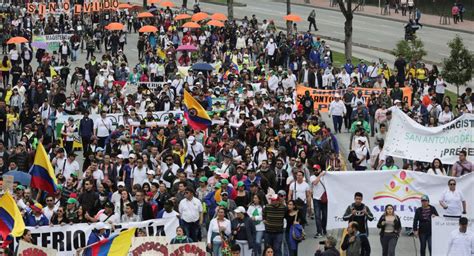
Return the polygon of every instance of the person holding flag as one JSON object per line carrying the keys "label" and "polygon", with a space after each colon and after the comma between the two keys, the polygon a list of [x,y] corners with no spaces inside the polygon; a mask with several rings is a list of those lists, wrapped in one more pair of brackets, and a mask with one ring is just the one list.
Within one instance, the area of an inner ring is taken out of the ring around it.
{"label": "person holding flag", "polygon": [[195,130],[204,130],[211,126],[212,122],[210,117],[200,103],[195,99],[193,97],[187,90],[184,90],[184,101],[183,99],[184,107],[184,116],[191,128]]}
{"label": "person holding flag", "polygon": [[38,189],[44,191],[51,195],[54,195],[58,189],[57,186],[57,182],[53,167],[41,141],[38,145],[35,156],[34,162],[29,172],[31,176],[31,182],[30,187]]}

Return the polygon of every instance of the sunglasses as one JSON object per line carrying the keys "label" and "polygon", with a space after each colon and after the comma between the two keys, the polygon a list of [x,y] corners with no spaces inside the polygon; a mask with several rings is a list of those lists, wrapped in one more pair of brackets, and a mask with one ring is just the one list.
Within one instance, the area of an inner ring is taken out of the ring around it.
{"label": "sunglasses", "polygon": [[455,183],[449,183],[450,186],[455,186],[457,184]]}

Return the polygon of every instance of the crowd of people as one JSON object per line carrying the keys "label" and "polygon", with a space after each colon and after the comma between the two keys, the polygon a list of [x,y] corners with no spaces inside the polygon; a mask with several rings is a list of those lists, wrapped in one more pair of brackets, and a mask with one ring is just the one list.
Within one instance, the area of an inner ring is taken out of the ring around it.
{"label": "crowd of people", "polygon": [[[387,170],[404,169],[458,177],[473,171],[473,164],[466,159],[466,152],[461,152],[459,161],[449,169],[436,158],[429,167],[420,162],[404,161],[404,166],[396,166],[394,158],[381,154],[393,108],[399,108],[419,123],[431,127],[444,124],[465,113],[472,113],[473,94],[469,87],[454,105],[445,93],[446,84],[435,65],[430,70],[421,62],[398,58],[393,69],[383,61],[352,63],[349,59],[344,66],[335,66],[330,45],[309,32],[299,32],[295,29],[288,34],[278,31],[273,21],[261,20],[254,16],[237,21],[225,21],[225,27],[208,26],[203,21],[200,29],[185,29],[174,17],[184,11],[150,5],[147,10],[155,16],[141,20],[134,9],[70,16],[61,13],[44,17],[13,7],[3,15],[1,35],[4,57],[0,64],[3,85],[0,91],[0,175],[27,172],[33,163],[36,148],[41,142],[47,150],[59,185],[56,194],[41,193],[18,181],[14,183],[14,196],[28,226],[67,225],[75,223],[100,223],[115,224],[178,216],[180,223],[172,243],[205,242],[212,255],[298,255],[298,245],[304,238],[303,226],[316,225],[315,239],[326,236],[327,198],[321,179],[327,171],[340,171],[346,168],[340,153],[336,134],[349,132],[351,140],[348,170]],[[182,115],[168,111],[184,111],[183,94],[185,90],[191,93],[208,112],[214,124],[204,131],[192,129]],[[324,123],[324,117],[314,106],[314,100],[309,93],[296,95],[297,84],[320,89],[340,89],[329,109],[333,124]],[[385,219],[378,224],[387,235],[382,239],[385,255],[394,255],[394,239],[401,227],[392,207],[386,207]],[[63,40],[56,51],[31,47],[33,35],[72,34],[69,40]],[[359,222],[360,217],[350,217],[354,210],[348,207],[349,234],[365,233],[366,227]],[[350,236],[343,243],[343,249],[354,252],[369,247],[367,240],[357,235],[358,250]],[[367,98],[353,92],[354,87],[378,88],[382,91]],[[328,236],[322,255],[335,255],[336,239]],[[200,62],[211,64],[214,69],[189,68],[184,74],[178,67],[193,65]],[[124,31],[111,31],[104,27],[113,21],[126,25]],[[9,37],[24,36],[31,43],[7,44]],[[137,33],[144,24],[158,27],[158,33]],[[411,107],[401,91],[404,86],[412,88]],[[442,205],[453,208],[453,195],[447,195]],[[223,110],[216,110],[216,98],[225,98]],[[122,94],[124,86],[137,87],[136,93]],[[121,122],[113,123],[108,114],[122,114]],[[413,227],[422,240],[425,224]],[[193,45],[197,50],[177,51],[181,45]],[[161,82],[159,87],[151,89],[143,82]],[[156,111],[168,112],[165,119],[155,116]],[[131,37],[139,38],[136,46],[127,43]],[[138,63],[132,61],[135,48],[138,53]],[[83,66],[76,64],[85,57],[87,62]],[[58,119],[67,119],[60,129]],[[23,239],[32,239],[27,229]],[[200,12],[199,5],[194,5],[194,13]],[[374,149],[369,148],[371,139],[375,142]],[[97,230],[100,238],[104,231]]]}

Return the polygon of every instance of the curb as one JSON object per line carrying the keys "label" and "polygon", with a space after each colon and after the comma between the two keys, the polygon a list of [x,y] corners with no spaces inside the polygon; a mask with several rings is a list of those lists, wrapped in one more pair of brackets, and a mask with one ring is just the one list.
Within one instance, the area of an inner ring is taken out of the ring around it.
{"label": "curb", "polygon": [[[379,16],[377,15],[358,12],[354,12],[354,15],[358,15],[362,16],[375,18],[389,20],[397,22],[404,24],[407,22],[405,21],[404,21],[386,16]],[[441,29],[466,33],[474,34],[474,31],[464,30],[466,29],[451,28],[445,27],[441,25],[425,24],[423,24],[423,26]],[[299,3],[292,3],[292,5],[296,5],[305,7],[309,7],[319,9],[329,10],[332,11],[338,12],[340,11],[333,8],[320,6],[318,6],[309,4]],[[285,3],[281,0],[273,0],[276,2]]]}
{"label": "curb", "polygon": [[[212,1],[208,0],[201,0],[201,2],[209,4],[211,4],[223,6],[227,6],[227,4],[225,3],[216,2],[211,0]],[[234,2],[234,7],[247,7],[247,4],[238,2]]]}

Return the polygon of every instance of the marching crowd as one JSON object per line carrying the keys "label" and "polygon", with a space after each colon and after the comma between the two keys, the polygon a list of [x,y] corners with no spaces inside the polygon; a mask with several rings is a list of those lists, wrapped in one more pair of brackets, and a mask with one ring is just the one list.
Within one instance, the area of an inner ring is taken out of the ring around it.
{"label": "marching crowd", "polygon": [[[418,122],[429,127],[444,124],[465,113],[472,113],[473,94],[470,88],[453,104],[445,92],[446,84],[435,65],[430,70],[421,62],[398,58],[393,69],[384,62],[334,64],[331,45],[307,32],[301,33],[295,30],[288,34],[278,31],[273,21],[260,20],[255,16],[238,21],[225,21],[225,27],[208,26],[203,21],[200,29],[181,28],[182,21],[176,21],[177,11],[152,5],[148,9],[154,17],[141,19],[133,9],[74,16],[61,14],[44,17],[13,7],[2,16],[1,32],[4,57],[0,64],[2,86],[0,92],[0,175],[27,173],[33,163],[36,148],[41,142],[47,150],[59,185],[56,194],[39,193],[23,182],[14,182],[14,196],[28,227],[82,223],[99,223],[116,224],[161,218],[178,217],[181,223],[171,244],[205,241],[212,255],[298,255],[298,244],[305,238],[304,225],[317,225],[316,238],[326,236],[327,196],[321,179],[327,171],[340,171],[345,168],[335,134],[346,132],[351,134],[349,161],[355,170],[389,170],[404,169],[458,177],[473,171],[473,164],[466,159],[466,152],[461,152],[457,163],[448,169],[437,158],[430,164],[405,160],[403,166],[396,166],[394,159],[381,153],[393,108],[399,108]],[[362,204],[362,194],[356,194],[354,204],[348,208],[345,216],[350,223],[342,248],[350,255],[370,255],[368,239],[354,234],[366,233],[366,220],[371,218],[370,210]],[[204,131],[192,129],[183,116],[170,111],[184,111],[183,96],[185,89],[209,112],[213,125]],[[328,108],[333,124],[325,123],[310,94],[296,95],[297,84],[320,89],[342,89]],[[387,206],[384,218],[378,222],[383,236],[384,255],[393,255],[401,225],[392,207]],[[7,44],[9,37],[22,36],[32,41],[32,35],[72,34],[69,40],[64,40],[55,51],[33,47],[29,44]],[[412,228],[420,240],[432,244],[426,223],[436,210],[423,203],[430,200],[425,196]],[[462,193],[447,193],[440,205],[449,209],[454,208],[452,215],[459,216],[466,207]],[[325,242],[326,251],[317,254],[338,256],[336,240],[329,235]],[[367,97],[352,90],[357,87],[380,88],[382,93]],[[104,27],[111,22],[126,24],[124,31],[111,31]],[[144,24],[158,27],[158,33],[136,33]],[[139,63],[131,63],[131,49],[137,47]],[[410,86],[412,106],[400,90]],[[115,123],[106,117],[110,114],[122,114],[121,122]],[[104,237],[104,229],[98,229],[90,244]],[[76,64],[85,49],[87,61],[83,67]],[[136,85],[136,92],[123,95],[124,87]],[[126,43],[129,37],[139,37],[136,47]],[[162,82],[159,87],[152,89],[142,82]],[[195,50],[177,51],[181,45],[193,45]],[[216,98],[225,98],[223,110],[216,106]],[[156,111],[169,112],[163,120],[155,115]],[[56,129],[62,116],[67,119],[60,129]],[[32,241],[28,229],[22,239]],[[184,73],[179,69],[183,65],[191,67]],[[194,13],[200,12],[199,5],[194,5]],[[375,142],[374,149],[369,148],[371,139]]]}

